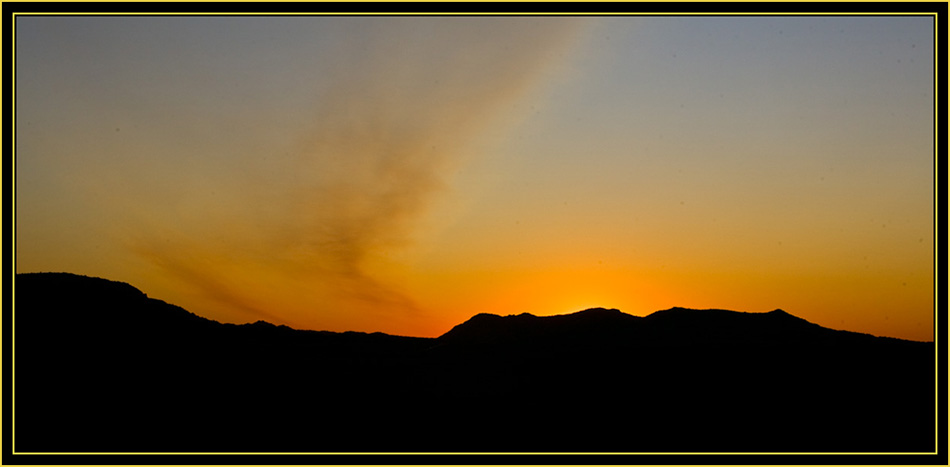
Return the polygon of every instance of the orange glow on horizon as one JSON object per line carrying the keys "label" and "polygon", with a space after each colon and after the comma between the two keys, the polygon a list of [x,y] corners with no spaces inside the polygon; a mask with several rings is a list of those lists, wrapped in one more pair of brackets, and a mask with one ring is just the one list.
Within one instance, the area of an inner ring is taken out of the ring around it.
{"label": "orange glow on horizon", "polygon": [[554,315],[603,306],[641,317],[674,306],[764,312],[778,308],[825,327],[917,340],[933,340],[936,280],[934,22],[930,17],[402,17],[54,17],[26,15],[16,18],[16,272],[62,271],[128,282],[148,294],[218,322],[241,323],[263,320],[300,329],[373,332],[434,338],[478,313]]}

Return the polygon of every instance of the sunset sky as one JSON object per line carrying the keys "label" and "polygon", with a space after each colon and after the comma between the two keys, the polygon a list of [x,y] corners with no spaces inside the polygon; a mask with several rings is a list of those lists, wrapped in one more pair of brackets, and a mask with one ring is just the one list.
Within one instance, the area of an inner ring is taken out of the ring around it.
{"label": "sunset sky", "polygon": [[18,16],[15,21],[16,272],[63,271],[127,282],[150,295],[217,321],[239,323],[263,320],[300,329],[370,331],[436,337],[477,313],[555,315],[601,306],[640,316],[676,306],[762,312],[778,308],[826,327],[919,340],[934,339],[934,20],[932,16],[480,17],[146,16]]}

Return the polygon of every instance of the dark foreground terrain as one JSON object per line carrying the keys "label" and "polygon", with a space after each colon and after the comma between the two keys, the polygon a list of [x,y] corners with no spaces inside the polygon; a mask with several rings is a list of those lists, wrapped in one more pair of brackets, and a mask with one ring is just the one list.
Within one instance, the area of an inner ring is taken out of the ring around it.
{"label": "dark foreground terrain", "polygon": [[127,284],[67,274],[20,274],[15,279],[15,449],[19,452],[506,452],[932,452],[935,448],[935,358],[934,345],[826,329],[779,310],[767,313],[672,309],[637,318],[616,310],[594,309],[554,317],[478,315],[437,338],[413,338],[378,334],[301,331],[262,322],[243,325],[219,324],[152,298]]}

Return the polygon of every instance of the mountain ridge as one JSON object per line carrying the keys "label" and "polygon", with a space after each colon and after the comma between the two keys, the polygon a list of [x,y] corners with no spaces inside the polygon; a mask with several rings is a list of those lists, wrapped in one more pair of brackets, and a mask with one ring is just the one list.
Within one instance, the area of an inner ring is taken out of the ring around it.
{"label": "mountain ridge", "polygon": [[[927,343],[931,341],[918,341],[888,336],[881,336],[860,332],[827,328],[791,314],[780,308],[765,312],[754,312],[719,309],[702,309],[678,307],[655,311],[645,316],[634,315],[612,308],[595,307],[569,313],[539,316],[526,312],[504,315],[484,312],[478,313],[437,337],[422,337],[392,334],[379,331],[333,331],[313,329],[299,329],[283,324],[276,324],[263,320],[246,323],[224,323],[204,317],[181,307],[150,296],[129,283],[102,278],[62,272],[38,272],[36,273],[18,273],[16,277],[54,278],[51,282],[74,281],[83,281],[87,284],[100,283],[99,289],[110,288],[115,299],[125,299],[175,311],[179,314],[206,321],[213,325],[228,326],[270,327],[301,332],[317,332],[321,333],[371,335],[375,334],[416,339],[443,339],[457,329],[475,325],[482,326],[487,324],[506,325],[514,321],[524,325],[530,322],[541,323],[560,321],[575,324],[587,320],[661,321],[672,317],[689,319],[701,321],[713,314],[734,319],[743,319],[748,316],[757,319],[773,319],[838,332],[899,341]],[[87,291],[78,295],[87,295]]]}
{"label": "mountain ridge", "polygon": [[[15,371],[17,450],[27,452],[246,452],[481,452],[656,452],[925,451],[933,448],[934,343],[896,340],[827,329],[780,311],[753,313],[672,308],[640,318],[614,309],[594,308],[557,316],[478,314],[435,339],[374,333],[299,330],[262,321],[240,325],[215,322],[149,296],[125,283],[59,273],[17,275],[15,293]],[[615,420],[637,420],[618,428]]]}

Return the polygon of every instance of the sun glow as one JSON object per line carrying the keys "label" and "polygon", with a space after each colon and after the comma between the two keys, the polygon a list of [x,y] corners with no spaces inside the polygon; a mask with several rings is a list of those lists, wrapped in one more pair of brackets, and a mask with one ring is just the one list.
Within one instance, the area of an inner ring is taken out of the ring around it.
{"label": "sun glow", "polygon": [[27,16],[16,18],[16,267],[18,272],[63,271],[123,281],[197,314],[225,322],[269,321],[301,328],[437,336],[478,313],[553,315],[604,306],[640,316],[675,306],[761,312],[779,308],[824,326],[918,340],[932,339],[934,304],[934,18],[914,17],[246,17]]}

